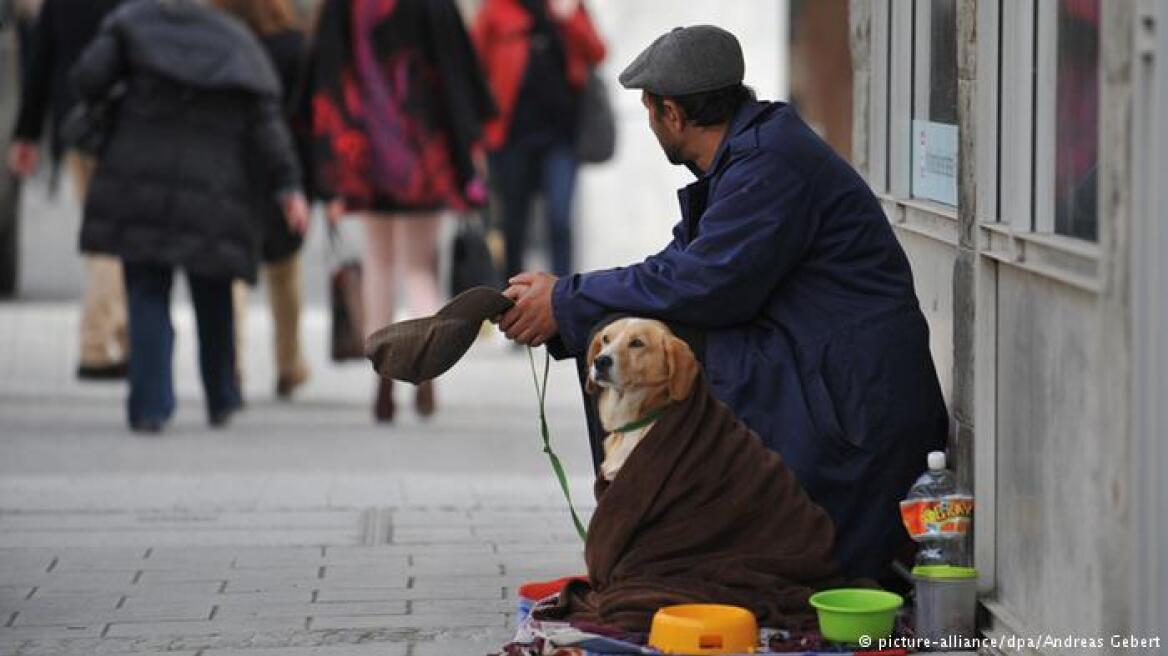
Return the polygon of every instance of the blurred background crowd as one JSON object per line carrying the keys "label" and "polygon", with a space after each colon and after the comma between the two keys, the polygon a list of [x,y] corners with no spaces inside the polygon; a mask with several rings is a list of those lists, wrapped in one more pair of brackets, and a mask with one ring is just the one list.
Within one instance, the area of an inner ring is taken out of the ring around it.
{"label": "blurred background crowd", "polygon": [[[433,313],[450,294],[474,284],[498,284],[523,269],[542,268],[558,274],[636,260],[664,244],[674,213],[670,191],[684,177],[663,165],[635,97],[621,98],[608,80],[615,68],[661,29],[655,22],[626,20],[634,9],[600,1],[595,8],[576,0],[323,0],[12,0],[3,11],[16,36],[16,52],[4,54],[19,70],[6,167],[19,179],[42,180],[53,203],[75,201],[80,213],[81,311],[77,374],[81,380],[129,380],[128,423],[134,431],[158,432],[174,412],[171,286],[176,270],[185,275],[199,340],[199,362],[209,425],[222,427],[243,404],[244,350],[252,286],[263,288],[271,315],[275,396],[289,400],[311,374],[300,335],[302,306],[320,299],[331,303],[333,361],[358,360],[362,337],[396,319]],[[775,42],[789,16],[767,5],[767,28],[746,29],[762,6],[719,11],[722,24],[743,26],[752,84],[769,98],[786,86],[785,48]],[[851,108],[811,98],[825,108],[833,145],[847,150]],[[392,382],[377,380],[371,396],[374,419],[391,423],[397,410]],[[794,14],[833,24],[839,52],[846,53],[846,14],[817,16],[797,3]],[[429,417],[438,407],[433,383],[410,390],[416,413]],[[850,94],[846,55],[831,79]],[[708,18],[674,8],[679,25]],[[598,173],[578,186],[578,172],[590,163]],[[17,288],[14,270],[4,289]]]}

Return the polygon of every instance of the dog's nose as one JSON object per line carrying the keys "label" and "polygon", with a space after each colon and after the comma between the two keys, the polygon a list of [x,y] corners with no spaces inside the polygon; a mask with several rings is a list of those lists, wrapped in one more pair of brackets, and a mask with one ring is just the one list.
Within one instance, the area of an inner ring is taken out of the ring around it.
{"label": "dog's nose", "polygon": [[607,355],[601,355],[596,357],[593,364],[597,371],[606,371],[610,369],[613,362],[611,356]]}

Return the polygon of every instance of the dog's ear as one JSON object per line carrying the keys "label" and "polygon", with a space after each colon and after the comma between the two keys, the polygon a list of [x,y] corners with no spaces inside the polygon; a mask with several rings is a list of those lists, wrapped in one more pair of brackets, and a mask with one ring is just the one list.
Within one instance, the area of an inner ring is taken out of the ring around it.
{"label": "dog's ear", "polygon": [[674,401],[681,401],[688,397],[695,383],[699,371],[698,364],[694,355],[688,344],[682,339],[672,336],[666,336],[665,350],[667,369],[669,398]]}
{"label": "dog's ear", "polygon": [[594,360],[600,352],[603,347],[600,330],[595,335],[589,347],[586,359],[585,386],[586,393],[590,395],[594,395],[600,391],[599,386],[593,381],[591,376],[592,366]]}

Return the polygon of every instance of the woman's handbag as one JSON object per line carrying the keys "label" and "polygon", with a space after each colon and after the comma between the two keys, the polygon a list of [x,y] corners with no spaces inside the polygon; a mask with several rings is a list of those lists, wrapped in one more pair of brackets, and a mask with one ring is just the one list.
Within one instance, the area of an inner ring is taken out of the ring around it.
{"label": "woman's handbag", "polygon": [[606,84],[594,69],[589,73],[586,85],[578,99],[577,116],[576,155],[581,163],[603,163],[609,161],[615,153],[616,141],[616,125],[614,111]]}
{"label": "woman's handbag", "polygon": [[60,133],[62,142],[73,149],[94,157],[99,155],[112,132],[118,106],[125,93],[125,83],[116,83],[110,90],[107,95],[95,101],[80,101],[67,112],[61,124]]}
{"label": "woman's handbag", "polygon": [[330,351],[333,362],[364,359],[364,310],[361,293],[362,281],[362,271],[360,262],[351,258],[340,258],[340,237],[336,228],[330,225],[328,231],[331,251],[336,262],[332,268],[330,275],[330,294],[331,316]]}
{"label": "woman's handbag", "polygon": [[497,288],[501,283],[499,271],[496,266],[486,239],[485,220],[482,216],[464,215],[459,218],[458,230],[453,240],[452,247],[450,285],[450,296],[454,297],[470,288],[482,286]]}

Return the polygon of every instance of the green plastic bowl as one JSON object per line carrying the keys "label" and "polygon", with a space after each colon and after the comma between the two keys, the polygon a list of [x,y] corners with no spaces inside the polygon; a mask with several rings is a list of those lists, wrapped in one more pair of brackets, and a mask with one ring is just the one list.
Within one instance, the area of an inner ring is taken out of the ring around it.
{"label": "green plastic bowl", "polygon": [[890,592],[874,589],[843,588],[819,592],[810,597],[809,602],[816,609],[821,633],[828,640],[841,643],[858,644],[862,636],[868,636],[874,645],[879,639],[888,637],[892,634],[897,610],[905,603],[901,596]]}

